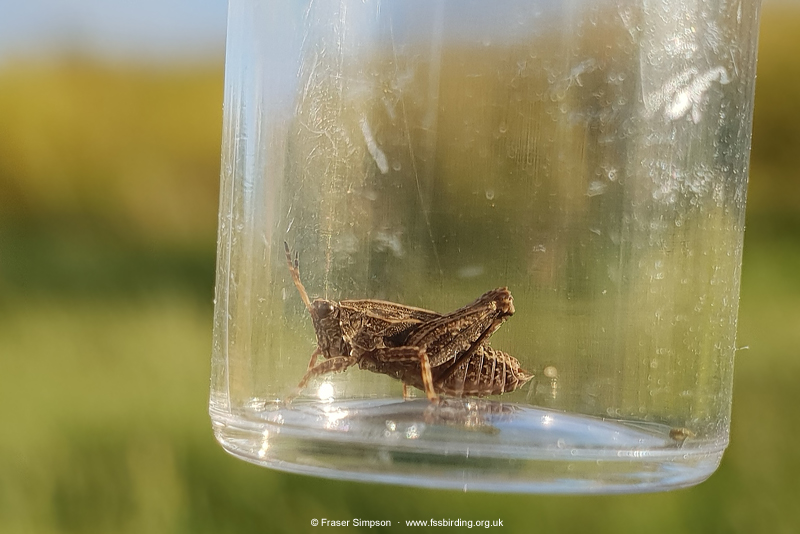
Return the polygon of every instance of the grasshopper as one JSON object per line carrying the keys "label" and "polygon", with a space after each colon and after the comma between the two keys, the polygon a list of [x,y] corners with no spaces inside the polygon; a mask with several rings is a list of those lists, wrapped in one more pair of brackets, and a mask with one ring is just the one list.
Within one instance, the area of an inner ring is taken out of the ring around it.
{"label": "grasshopper", "polygon": [[514,313],[513,298],[506,287],[490,290],[468,305],[446,314],[386,301],[367,299],[334,301],[323,299],[310,300],[300,278],[298,253],[293,254],[284,242],[286,258],[294,284],[311,316],[317,339],[317,347],[312,354],[305,374],[290,399],[298,395],[312,379],[325,374],[344,371],[355,364],[362,369],[399,379],[403,384],[404,399],[410,396],[409,386],[423,390],[430,401],[438,401],[440,393],[457,397],[494,395],[513,391],[528,382],[534,376],[522,369],[517,359],[488,345],[488,338]]}

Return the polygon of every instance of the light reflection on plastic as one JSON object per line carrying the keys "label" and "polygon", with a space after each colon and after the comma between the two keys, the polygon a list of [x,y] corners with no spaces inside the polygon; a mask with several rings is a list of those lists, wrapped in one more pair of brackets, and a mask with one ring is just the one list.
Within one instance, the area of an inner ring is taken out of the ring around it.
{"label": "light reflection on plastic", "polygon": [[617,457],[634,458],[642,458],[650,456],[649,451],[644,450],[638,451],[640,450],[632,450],[624,451],[617,451]]}
{"label": "light reflection on plastic", "polygon": [[332,384],[325,382],[319,386],[317,394],[319,399],[323,401],[329,401],[333,400],[334,394],[334,389]]}
{"label": "light reflection on plastic", "polygon": [[335,411],[327,412],[326,411],[325,416],[329,421],[337,421],[346,418],[349,414],[348,410],[339,410]]}
{"label": "light reflection on plastic", "polygon": [[552,425],[553,421],[553,417],[550,415],[544,415],[542,418],[542,425],[544,426],[548,426]]}
{"label": "light reflection on plastic", "polygon": [[324,416],[328,419],[325,423],[325,428],[329,430],[346,430],[348,426],[346,419],[350,412],[346,410],[337,410],[335,411],[326,411]]}
{"label": "light reflection on plastic", "polygon": [[259,458],[264,458],[269,448],[269,431],[265,430],[263,433],[263,440],[262,445],[257,454]]}

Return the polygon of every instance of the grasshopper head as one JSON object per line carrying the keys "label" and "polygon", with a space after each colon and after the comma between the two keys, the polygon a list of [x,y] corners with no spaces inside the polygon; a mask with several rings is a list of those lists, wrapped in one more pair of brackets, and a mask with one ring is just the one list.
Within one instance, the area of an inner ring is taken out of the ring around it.
{"label": "grasshopper head", "polygon": [[322,320],[327,318],[333,315],[338,320],[338,307],[335,302],[323,299],[315,299],[312,304],[312,312],[315,318]]}
{"label": "grasshopper head", "polygon": [[340,311],[338,304],[335,302],[323,299],[315,299],[311,305],[311,315],[317,338],[318,345],[324,356],[327,358],[338,356],[344,356],[349,353],[349,349],[346,349],[343,339],[343,333],[339,319]]}

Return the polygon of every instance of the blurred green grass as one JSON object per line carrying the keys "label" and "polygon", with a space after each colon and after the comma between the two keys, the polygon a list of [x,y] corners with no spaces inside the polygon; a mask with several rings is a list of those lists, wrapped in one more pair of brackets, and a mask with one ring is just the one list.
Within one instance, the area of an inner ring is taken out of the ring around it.
{"label": "blurred green grass", "polygon": [[800,468],[793,414],[800,395],[795,383],[800,362],[795,358],[800,341],[800,282],[800,254],[796,235],[778,232],[759,222],[748,235],[740,326],[740,345],[750,345],[738,355],[731,445],[717,474],[699,487],[665,494],[613,497],[561,497],[470,494],[340,482],[284,474],[252,466],[226,456],[212,438],[206,414],[211,305],[179,291],[158,291],[133,298],[118,295],[100,300],[36,297],[17,300],[3,312],[0,330],[0,402],[3,407],[4,438],[0,443],[0,529],[4,532],[302,532],[312,517],[418,519],[434,517],[502,518],[511,531],[544,530],[562,532],[795,532],[800,520],[795,504],[800,495],[796,481]]}
{"label": "blurred green grass", "polygon": [[500,519],[511,532],[697,532],[788,533],[800,531],[800,454],[796,447],[800,334],[800,111],[800,12],[770,5],[763,16],[738,347],[748,347],[737,354],[731,443],[719,471],[707,482],[690,489],[663,494],[596,497],[566,497],[472,494],[341,482],[285,474],[253,466],[226,456],[212,438],[207,411],[222,77],[219,65],[185,71],[111,68],[75,60],[50,64],[13,64],[0,71],[0,401],[3,429],[0,441],[0,532],[25,533],[76,532],[311,532],[310,518],[421,519],[433,518]]}

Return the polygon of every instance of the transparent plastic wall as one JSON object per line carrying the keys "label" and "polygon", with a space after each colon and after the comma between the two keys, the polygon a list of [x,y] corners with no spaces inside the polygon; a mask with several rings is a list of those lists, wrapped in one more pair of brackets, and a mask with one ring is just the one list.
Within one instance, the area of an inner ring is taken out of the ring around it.
{"label": "transparent plastic wall", "polygon": [[230,0],[216,299],[210,409],[215,435],[228,451],[251,462],[284,470],[351,479],[507,491],[568,492],[650,491],[691,485],[707,478],[716,468],[728,442],[759,9],[758,1],[346,0],[288,1]]}

